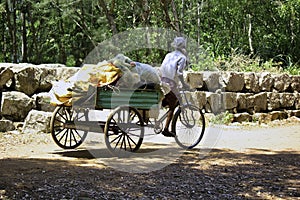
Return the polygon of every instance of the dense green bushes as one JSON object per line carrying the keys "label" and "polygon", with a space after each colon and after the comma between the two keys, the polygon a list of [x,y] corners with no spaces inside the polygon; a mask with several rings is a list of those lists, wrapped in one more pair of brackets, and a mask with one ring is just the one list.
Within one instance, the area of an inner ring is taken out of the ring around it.
{"label": "dense green bushes", "polygon": [[[297,74],[300,68],[296,68],[300,59],[300,4],[298,0],[226,0],[222,1],[216,0],[201,0],[197,1],[175,0],[161,0],[157,1],[143,0],[122,0],[118,1],[112,0],[107,1],[101,0],[0,0],[0,62],[28,62],[37,64],[42,63],[61,63],[73,66],[79,66],[90,51],[99,43],[120,32],[140,27],[156,27],[172,29],[186,35],[197,42],[198,47],[205,50],[206,56],[202,59],[191,57],[195,69],[211,67],[212,60],[221,69],[255,70],[268,69],[270,66]],[[131,52],[130,56],[134,59],[150,63],[159,63],[163,58],[165,52],[157,50],[140,50],[142,51]]]}

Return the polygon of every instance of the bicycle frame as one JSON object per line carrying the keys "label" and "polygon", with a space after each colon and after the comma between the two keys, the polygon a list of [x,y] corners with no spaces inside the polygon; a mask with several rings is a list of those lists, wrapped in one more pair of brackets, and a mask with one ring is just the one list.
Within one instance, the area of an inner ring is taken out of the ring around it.
{"label": "bicycle frame", "polygon": [[[170,111],[169,109],[168,111],[163,114],[159,119],[154,119],[154,124],[149,120],[150,123],[154,126],[154,130],[156,134],[157,134],[161,133],[163,128],[158,126],[163,125],[163,123],[166,119]],[[174,113],[176,112],[176,109],[182,109],[184,106],[189,105],[193,105],[193,103],[191,103],[188,99],[187,94],[186,96],[186,91],[182,90],[180,90],[180,94],[184,97],[185,103],[181,102],[176,106]]]}

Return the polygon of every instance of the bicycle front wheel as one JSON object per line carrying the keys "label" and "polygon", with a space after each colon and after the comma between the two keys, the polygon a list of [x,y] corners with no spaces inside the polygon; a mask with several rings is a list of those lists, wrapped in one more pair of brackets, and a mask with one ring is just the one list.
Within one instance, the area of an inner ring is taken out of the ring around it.
{"label": "bicycle front wheel", "polygon": [[202,139],[204,134],[205,128],[205,120],[203,112],[197,106],[191,105],[187,105],[180,107],[175,113],[172,122],[172,132],[176,133],[175,140],[178,145],[185,149],[191,149],[198,145],[199,143]]}

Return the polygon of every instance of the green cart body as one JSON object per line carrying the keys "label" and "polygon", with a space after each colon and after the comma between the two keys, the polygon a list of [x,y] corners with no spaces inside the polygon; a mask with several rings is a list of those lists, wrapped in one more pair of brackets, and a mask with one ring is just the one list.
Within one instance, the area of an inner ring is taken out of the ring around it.
{"label": "green cart body", "polygon": [[134,108],[138,110],[149,110],[156,107],[158,108],[159,107],[159,103],[162,97],[162,96],[161,92],[157,90],[143,89],[139,89],[133,90],[127,89],[115,90],[104,88],[97,88],[96,103],[96,109],[114,109],[119,106],[122,105],[127,105]]}

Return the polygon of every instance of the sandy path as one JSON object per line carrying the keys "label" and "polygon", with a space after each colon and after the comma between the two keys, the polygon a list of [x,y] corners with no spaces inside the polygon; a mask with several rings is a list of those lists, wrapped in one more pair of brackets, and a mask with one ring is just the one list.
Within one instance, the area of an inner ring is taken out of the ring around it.
{"label": "sandy path", "polygon": [[[239,152],[252,151],[255,149],[260,150],[283,151],[300,151],[300,124],[290,124],[290,125],[271,127],[252,127],[230,126],[208,127],[206,130],[204,138],[197,147],[201,150],[202,148],[209,149],[230,149]],[[32,135],[28,139],[25,135],[5,134],[1,141],[0,152],[0,157],[3,158],[13,157],[34,158],[56,158],[61,156],[55,153],[65,151],[60,148],[53,142],[50,134]],[[150,148],[152,144],[160,143],[161,144],[174,142],[173,139],[164,137],[160,135],[158,135],[149,139],[145,139],[141,149],[145,149]],[[103,133],[100,137],[102,141],[99,147],[105,149],[105,146],[103,142]],[[88,143],[84,143],[79,149],[84,149],[88,148]]]}

